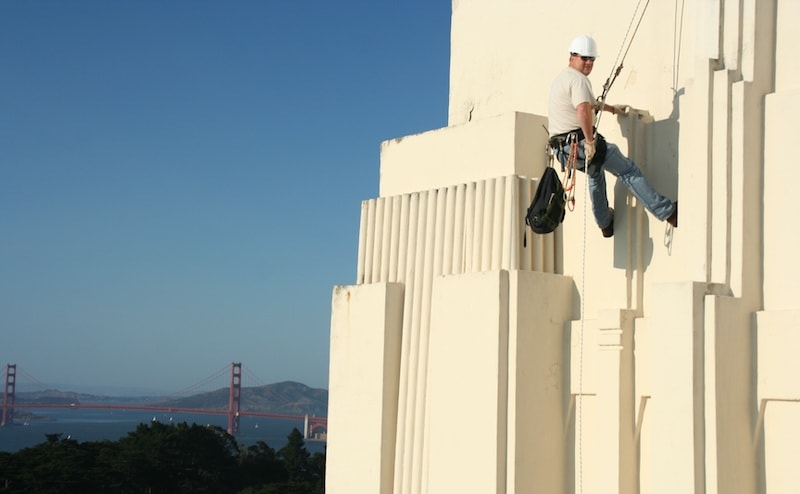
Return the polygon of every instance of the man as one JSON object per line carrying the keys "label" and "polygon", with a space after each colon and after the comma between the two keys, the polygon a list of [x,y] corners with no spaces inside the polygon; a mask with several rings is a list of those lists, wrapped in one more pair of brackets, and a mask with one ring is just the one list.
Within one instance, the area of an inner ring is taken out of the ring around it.
{"label": "man", "polygon": [[[577,167],[587,173],[593,213],[597,223],[606,239],[614,234],[614,213],[608,204],[604,169],[619,178],[642,204],[658,219],[677,227],[677,203],[659,194],[650,184],[634,162],[622,154],[617,146],[606,142],[599,134],[595,135],[594,121],[596,101],[588,76],[592,71],[597,54],[596,43],[590,36],[582,35],[572,40],[568,67],[558,75],[552,84],[549,103],[549,127],[550,143],[562,165],[566,165],[572,142],[577,142]],[[603,109],[614,114],[621,110],[606,104]],[[588,170],[583,169],[588,160]]]}

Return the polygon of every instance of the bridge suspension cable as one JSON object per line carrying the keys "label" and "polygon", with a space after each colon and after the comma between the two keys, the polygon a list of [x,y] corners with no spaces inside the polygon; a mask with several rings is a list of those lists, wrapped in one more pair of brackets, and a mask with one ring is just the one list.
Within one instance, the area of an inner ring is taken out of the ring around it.
{"label": "bridge suspension cable", "polygon": [[247,367],[242,365],[244,383],[246,383],[247,387],[262,387],[268,385]]}
{"label": "bridge suspension cable", "polygon": [[[258,376],[248,369],[244,368],[241,363],[232,362],[201,381],[170,395],[155,398],[159,403],[124,404],[96,403],[16,403],[16,377],[19,373],[43,389],[48,387],[14,364],[8,364],[4,372],[5,388],[1,412],[0,427],[12,423],[14,408],[48,408],[145,410],[193,413],[224,414],[228,415],[228,433],[238,433],[239,420],[240,416],[249,416],[304,421],[305,437],[310,437],[320,429],[327,430],[327,418],[307,414],[299,415],[241,410],[241,391],[244,386],[242,380],[243,370],[250,382],[255,383],[258,388],[266,385]],[[206,391],[216,391],[229,388],[229,398],[226,408],[210,409],[164,405],[164,401],[180,398]]]}
{"label": "bridge suspension cable", "polygon": [[211,391],[222,388],[227,388],[229,384],[230,370],[230,363],[207,377],[180,390],[168,394],[164,396],[158,397],[158,400],[171,399],[175,399],[184,397],[203,392]]}

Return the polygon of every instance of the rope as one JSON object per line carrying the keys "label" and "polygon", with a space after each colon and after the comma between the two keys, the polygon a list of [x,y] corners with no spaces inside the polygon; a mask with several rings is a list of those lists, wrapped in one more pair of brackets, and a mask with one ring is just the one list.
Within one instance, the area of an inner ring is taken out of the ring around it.
{"label": "rope", "polygon": [[578,144],[574,139],[570,146],[570,153],[568,157],[564,172],[564,181],[565,187],[564,189],[569,210],[573,213],[575,205],[575,193],[574,188],[576,181],[576,166],[578,150]]}
{"label": "rope", "polygon": [[[578,460],[579,493],[583,494],[583,472],[582,423],[583,415],[582,411],[583,389],[583,361],[585,318],[586,294],[586,263],[587,241],[587,217],[588,177],[584,184],[583,219],[582,265],[581,280],[581,298],[579,352],[579,377],[577,410]],[[586,160],[584,165],[587,172],[590,160]]]}
{"label": "rope", "polygon": [[[616,57],[610,74],[603,86],[603,94],[598,98],[597,117],[596,127],[599,127],[599,125],[608,92],[623,68],[625,59],[640,25],[650,0],[647,0],[641,12],[638,16],[638,21],[634,24],[636,20],[642,0],[638,0],[637,4],[622,43]],[[633,26],[633,33],[630,33]]]}
{"label": "rope", "polygon": [[679,62],[682,38],[682,34],[684,11],[684,0],[682,0],[679,8],[676,1],[674,18],[673,41],[673,82],[672,87],[673,93],[677,94]]}
{"label": "rope", "polygon": [[[678,96],[679,66],[680,53],[681,49],[685,0],[681,0],[680,7],[676,1],[674,17],[673,40],[673,80],[672,84],[673,98],[677,99]],[[674,228],[666,221],[663,245],[667,248],[667,254],[671,257],[673,250]],[[674,100],[673,105],[677,104]]]}
{"label": "rope", "polygon": [[[587,220],[588,177],[585,181],[583,208],[584,212],[583,233],[581,287],[581,315],[579,350],[579,376],[577,414],[578,470],[578,492],[583,493],[583,450],[582,446],[583,394],[583,364],[585,321],[586,293],[585,289],[586,283]],[[649,0],[647,0],[635,26],[634,25],[642,0],[639,0],[635,9],[622,43],[612,66],[612,70],[603,87],[603,92],[598,101],[595,129],[599,128],[599,126],[608,92],[623,68],[623,64],[635,36],[649,4]],[[585,174],[589,174],[589,167],[591,160],[586,160],[584,165]],[[570,158],[572,159],[573,151],[571,147]],[[577,156],[577,143],[574,152]],[[630,33],[633,26],[633,34]]]}

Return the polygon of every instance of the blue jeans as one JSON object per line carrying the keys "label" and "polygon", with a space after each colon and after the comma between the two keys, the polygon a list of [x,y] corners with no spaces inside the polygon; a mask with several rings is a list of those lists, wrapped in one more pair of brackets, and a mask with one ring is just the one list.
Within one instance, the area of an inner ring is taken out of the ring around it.
{"label": "blue jeans", "polygon": [[[666,220],[672,213],[675,207],[674,202],[666,197],[658,193],[647,180],[634,162],[622,154],[615,144],[607,143],[607,149],[604,163],[600,166],[589,164],[588,183],[594,217],[598,226],[604,228],[611,223],[612,218],[608,203],[604,170],[608,171],[622,181],[639,202],[657,218],[662,221]],[[585,156],[583,146],[583,140],[578,145],[578,161],[576,165],[580,171],[584,171]],[[565,145],[557,155],[560,162],[565,165],[569,152],[569,146]]]}

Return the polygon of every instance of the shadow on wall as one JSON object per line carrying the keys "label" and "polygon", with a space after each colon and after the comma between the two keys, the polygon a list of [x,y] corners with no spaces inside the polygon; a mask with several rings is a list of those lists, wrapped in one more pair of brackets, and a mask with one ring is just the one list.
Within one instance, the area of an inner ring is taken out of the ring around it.
{"label": "shadow on wall", "polygon": [[679,100],[686,90],[682,88],[674,94],[672,111],[667,119],[650,123],[647,132],[647,161],[643,169],[653,184],[662,194],[675,200],[678,193],[679,153]]}
{"label": "shadow on wall", "polygon": [[[679,99],[686,90],[682,88],[674,94],[672,112],[665,120],[654,121],[647,111],[632,109],[627,124],[624,120],[620,120],[620,130],[633,154],[629,157],[635,161],[651,184],[662,194],[673,200],[678,199],[679,143]],[[652,234],[659,236],[657,245],[661,246],[663,242],[661,236],[667,226],[645,210],[643,220],[639,225],[620,216],[619,225],[615,224],[615,241],[625,241],[629,224],[634,229],[640,228],[641,245],[632,252],[627,249],[615,249],[614,266],[621,269],[630,268],[629,263],[639,264],[636,260],[636,255],[641,256],[641,267],[644,271],[652,260],[656,243]],[[624,184],[616,179],[614,187],[615,211],[631,211],[627,208],[632,200]]]}

